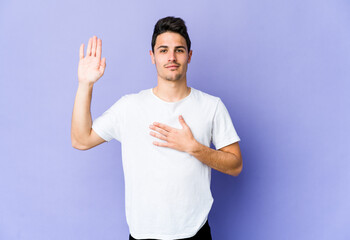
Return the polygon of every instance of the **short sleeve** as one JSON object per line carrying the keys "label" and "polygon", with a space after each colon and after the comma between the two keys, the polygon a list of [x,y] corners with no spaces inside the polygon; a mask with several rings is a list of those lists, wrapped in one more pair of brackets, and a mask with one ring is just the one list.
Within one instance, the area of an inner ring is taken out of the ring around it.
{"label": "short sleeve", "polygon": [[217,150],[221,148],[241,140],[238,136],[233,124],[229,113],[227,109],[223,103],[220,98],[219,98],[213,119],[212,134],[212,142]]}
{"label": "short sleeve", "polygon": [[100,137],[109,142],[113,139],[115,139],[119,141],[121,141],[121,131],[123,122],[122,119],[124,109],[125,101],[125,96],[123,96],[101,115],[93,121],[92,128]]}

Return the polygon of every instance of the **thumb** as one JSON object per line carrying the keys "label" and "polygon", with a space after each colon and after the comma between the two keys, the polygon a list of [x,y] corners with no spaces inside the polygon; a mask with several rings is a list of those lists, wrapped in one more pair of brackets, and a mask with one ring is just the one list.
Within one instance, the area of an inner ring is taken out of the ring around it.
{"label": "thumb", "polygon": [[182,126],[182,127],[186,128],[187,126],[187,125],[183,117],[181,116],[183,115],[179,115],[179,119],[180,123]]}

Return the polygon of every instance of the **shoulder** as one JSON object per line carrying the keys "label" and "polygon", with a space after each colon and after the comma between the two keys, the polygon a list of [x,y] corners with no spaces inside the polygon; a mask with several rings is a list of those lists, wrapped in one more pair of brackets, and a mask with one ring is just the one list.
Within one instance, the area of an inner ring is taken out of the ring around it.
{"label": "shoulder", "polygon": [[117,107],[127,106],[128,108],[133,106],[134,105],[138,105],[146,99],[149,94],[150,89],[144,89],[146,90],[142,90],[136,93],[129,93],[125,94],[117,100],[114,104]]}
{"label": "shoulder", "polygon": [[213,95],[200,90],[196,89],[192,87],[193,92],[195,99],[196,99],[201,102],[208,104],[215,105],[219,104],[218,103],[221,99],[218,97]]}
{"label": "shoulder", "polygon": [[122,96],[123,101],[126,102],[130,103],[137,102],[146,98],[149,94],[150,89],[145,89],[143,90],[138,91],[140,92],[130,93],[126,94]]}

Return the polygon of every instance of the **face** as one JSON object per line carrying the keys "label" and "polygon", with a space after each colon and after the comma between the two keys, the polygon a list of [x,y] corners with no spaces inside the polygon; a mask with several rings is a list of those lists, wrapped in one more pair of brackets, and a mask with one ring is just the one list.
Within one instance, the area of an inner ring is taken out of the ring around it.
{"label": "face", "polygon": [[192,50],[188,53],[186,41],[180,34],[171,32],[166,32],[157,36],[156,42],[154,48],[154,54],[151,50],[150,53],[152,59],[152,63],[156,65],[157,72],[158,74],[158,78],[169,81],[178,81],[186,78],[187,66],[191,59],[192,54]]}

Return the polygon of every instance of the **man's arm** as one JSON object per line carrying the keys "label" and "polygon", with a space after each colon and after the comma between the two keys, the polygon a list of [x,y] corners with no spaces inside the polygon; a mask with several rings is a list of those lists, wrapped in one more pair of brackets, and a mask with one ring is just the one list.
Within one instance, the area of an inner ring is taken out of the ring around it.
{"label": "man's arm", "polygon": [[218,150],[214,150],[198,142],[194,137],[191,130],[184,120],[180,114],[179,121],[183,128],[181,129],[174,128],[162,123],[154,122],[149,128],[157,132],[150,132],[150,136],[151,135],[167,142],[160,142],[154,141],[153,144],[157,146],[164,147],[169,147],[179,151],[187,152],[202,162],[210,167],[215,169],[221,172],[234,176],[238,176],[241,171],[243,166],[241,154],[238,142],[233,143]]}
{"label": "man's arm", "polygon": [[238,176],[242,170],[243,164],[240,149],[238,142],[229,145],[217,150],[212,149],[196,141],[189,153],[190,154],[205,164],[214,169],[232,176]]}
{"label": "man's arm", "polygon": [[106,62],[104,57],[101,62],[102,41],[95,36],[89,39],[85,59],[84,56],[84,43],[80,47],[80,57],[78,71],[78,76],[79,84],[73,109],[71,131],[71,139],[73,147],[82,150],[87,150],[106,141],[99,136],[92,130],[92,121],[90,109],[92,95],[93,85],[104,73]]}
{"label": "man's arm", "polygon": [[79,84],[77,92],[73,109],[71,131],[71,136],[72,146],[77,149],[82,150],[87,150],[106,141],[96,134],[92,128],[92,121],[90,109],[92,93],[93,86],[83,84]]}

